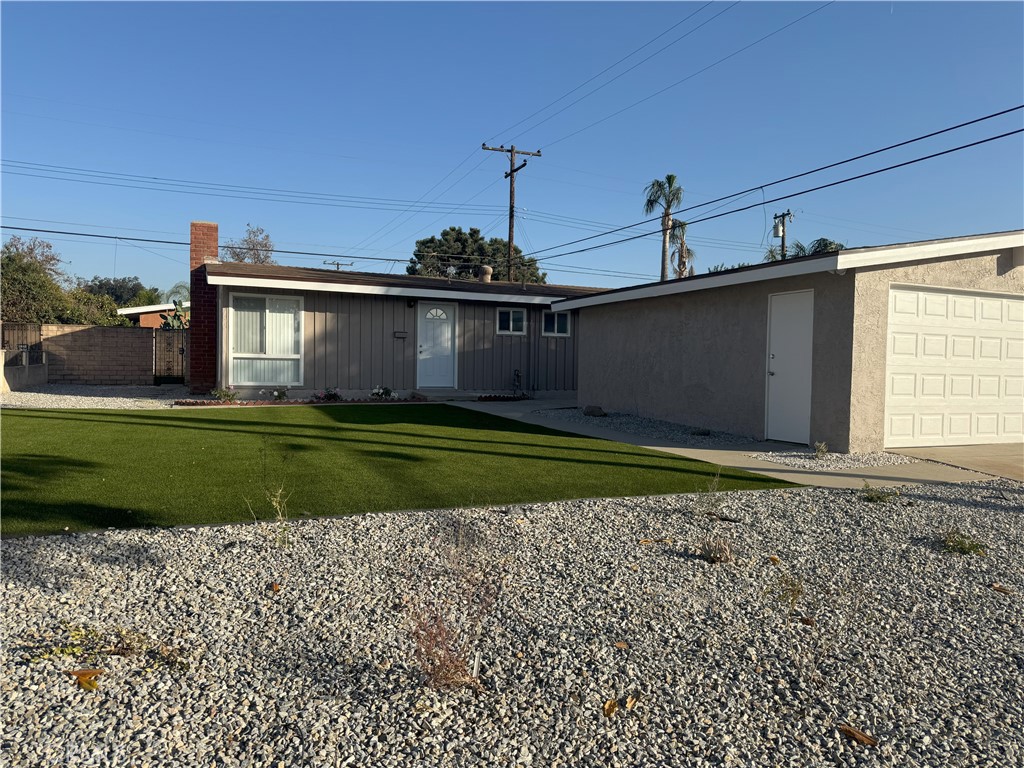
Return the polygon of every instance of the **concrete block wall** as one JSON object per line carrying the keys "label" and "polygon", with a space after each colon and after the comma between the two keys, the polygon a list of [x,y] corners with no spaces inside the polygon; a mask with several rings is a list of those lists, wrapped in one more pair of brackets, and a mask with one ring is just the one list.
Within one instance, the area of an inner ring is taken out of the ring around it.
{"label": "concrete block wall", "polygon": [[107,385],[153,385],[153,329],[132,327],[110,327],[48,324],[41,326],[42,347],[47,353],[49,383]]}

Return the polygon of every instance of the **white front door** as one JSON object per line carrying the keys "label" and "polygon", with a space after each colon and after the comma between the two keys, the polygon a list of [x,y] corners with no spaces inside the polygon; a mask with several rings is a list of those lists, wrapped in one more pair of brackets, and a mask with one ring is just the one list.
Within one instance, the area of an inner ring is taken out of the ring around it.
{"label": "white front door", "polygon": [[1024,433],[1024,300],[1017,296],[907,286],[890,288],[886,362],[885,447],[899,447],[1020,442]]}
{"label": "white front door", "polygon": [[418,386],[452,388],[456,386],[456,361],[455,338],[456,304],[430,302],[420,302],[418,306],[417,334],[418,338]]}
{"label": "white front door", "polygon": [[813,333],[813,290],[769,295],[767,380],[766,393],[766,439],[797,443],[806,445],[810,442],[811,372]]}

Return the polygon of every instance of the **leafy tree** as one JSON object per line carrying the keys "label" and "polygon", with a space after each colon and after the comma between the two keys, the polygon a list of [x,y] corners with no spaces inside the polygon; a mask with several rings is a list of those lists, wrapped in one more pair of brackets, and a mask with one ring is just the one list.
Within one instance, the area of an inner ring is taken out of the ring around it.
{"label": "leafy tree", "polygon": [[79,281],[79,288],[91,294],[99,296],[109,296],[115,303],[117,307],[144,306],[159,303],[161,295],[159,289],[154,287],[146,288],[137,276],[113,278],[95,276],[91,281]]}
{"label": "leafy tree", "polygon": [[254,227],[248,223],[245,236],[237,242],[229,242],[223,246],[224,257],[227,261],[257,264],[277,264],[273,257],[273,243],[269,236],[262,227]]}
{"label": "leafy tree", "polygon": [[[416,241],[414,254],[406,268],[408,274],[415,275],[449,277],[457,279],[472,279],[478,276],[478,267],[489,264],[493,270],[492,278],[499,281],[508,279],[508,241],[500,238],[484,239],[479,229],[471,228],[467,233],[460,227],[449,227],[441,233],[440,237],[434,236]],[[520,247],[513,246],[513,270],[517,280],[533,283],[545,283],[547,275],[539,269],[536,259],[524,257]]]}
{"label": "leafy tree", "polygon": [[90,293],[80,286],[64,289],[72,282],[59,267],[61,260],[50,243],[34,238],[26,241],[14,235],[3,244],[0,262],[0,291],[2,298],[0,305],[0,319],[10,322],[91,324],[102,325],[130,325],[129,320],[116,314],[117,306],[109,296]]}
{"label": "leafy tree", "polygon": [[76,287],[66,293],[66,309],[60,322],[72,324],[110,326],[128,326],[132,323],[128,318],[117,314],[118,305],[113,298],[108,295],[92,293],[80,287]]}
{"label": "leafy tree", "polygon": [[[818,238],[809,245],[805,245],[798,240],[787,246],[785,259],[798,258],[817,255],[839,251],[845,249],[845,245],[828,238]],[[774,262],[782,259],[780,247],[770,246],[767,250],[763,259],[764,262]]]}
{"label": "leafy tree", "polygon": [[67,279],[59,267],[60,259],[50,244],[35,237],[27,241],[17,236],[13,236],[3,243],[0,259],[0,318],[6,322],[49,323],[61,322],[67,306],[67,300],[61,283]]}
{"label": "leafy tree", "polygon": [[[644,213],[649,215],[661,207],[662,248],[661,281],[669,280],[670,268],[670,242],[673,230],[673,219],[670,211],[681,204],[683,196],[683,189],[676,184],[676,176],[672,174],[667,174],[664,180],[654,179],[645,189]],[[682,232],[685,234],[685,224]]]}

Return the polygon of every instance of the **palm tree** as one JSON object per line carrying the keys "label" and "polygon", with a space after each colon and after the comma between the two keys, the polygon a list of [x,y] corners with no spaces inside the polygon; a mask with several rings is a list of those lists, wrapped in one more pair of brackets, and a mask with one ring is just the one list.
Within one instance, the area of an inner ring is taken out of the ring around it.
{"label": "palm tree", "polygon": [[[788,246],[784,259],[798,258],[840,251],[844,249],[846,245],[827,238],[818,238],[807,246],[797,240]],[[770,246],[767,250],[763,259],[764,262],[772,262],[779,261],[781,257],[780,248],[776,246]]]}
{"label": "palm tree", "polygon": [[645,189],[646,198],[644,206],[644,213],[648,216],[661,206],[662,212],[662,254],[661,281],[668,280],[670,266],[670,238],[673,226],[672,209],[680,205],[683,197],[683,189],[676,184],[676,176],[672,174],[667,174],[664,180],[655,179]]}
{"label": "palm tree", "polygon": [[180,301],[182,302],[189,301],[190,295],[190,285],[188,281],[180,281],[163,293],[161,297],[163,302],[168,303],[172,303],[175,301]]}
{"label": "palm tree", "polygon": [[680,278],[694,275],[695,252],[686,245],[686,222],[674,221],[670,235],[670,243],[673,247],[670,257],[674,278]]}

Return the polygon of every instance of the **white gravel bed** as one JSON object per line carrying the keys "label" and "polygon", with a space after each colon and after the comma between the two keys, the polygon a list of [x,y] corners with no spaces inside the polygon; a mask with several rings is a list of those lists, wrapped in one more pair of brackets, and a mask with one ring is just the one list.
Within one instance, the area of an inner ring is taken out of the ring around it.
{"label": "white gravel bed", "polygon": [[787,466],[814,471],[831,471],[856,468],[890,466],[917,463],[917,458],[886,452],[878,452],[846,454],[828,452],[819,457],[811,450],[798,450],[777,451],[748,454],[750,457]]}
{"label": "white gravel bed", "polygon": [[[912,487],[874,504],[851,490],[803,489],[614,500],[584,500],[509,508],[370,515],[340,519],[291,521],[286,532],[274,523],[184,529],[119,531],[3,541],[2,758],[4,765],[144,766],[689,766],[1012,766],[1024,763],[1024,519],[1024,486],[1006,480],[975,484]],[[407,630],[409,604],[442,609],[448,626],[466,626],[474,596],[499,583],[503,588],[473,638],[469,657],[480,651],[480,692],[425,687]],[[64,624],[110,633],[130,629],[180,653],[189,669],[160,665],[148,672],[141,656],[87,657],[76,652]],[[985,542],[985,557],[943,552],[938,536],[955,526]],[[713,565],[692,553],[708,537],[728,539],[737,561]],[[65,671],[94,663],[106,670],[94,691],[80,689]],[[875,747],[856,744],[838,731],[846,723],[879,740]],[[609,698],[622,702],[610,719],[602,711]],[[483,581],[458,576],[479,568]]]}
{"label": "white gravel bed", "polygon": [[534,414],[555,420],[559,420],[577,424],[591,425],[652,438],[666,440],[688,447],[713,449],[757,442],[751,437],[746,437],[687,426],[665,421],[623,413],[612,412],[604,416],[585,416],[581,408],[552,408],[535,410]]}
{"label": "white gravel bed", "polygon": [[146,386],[113,386],[50,384],[29,391],[8,392],[0,395],[0,408],[105,409],[155,409],[172,407],[174,400],[189,397],[187,387],[180,385]]}

